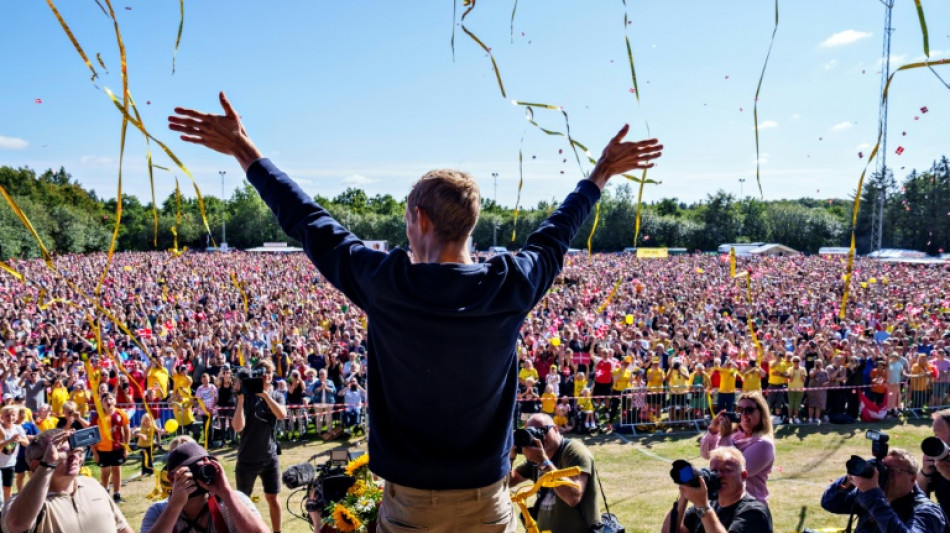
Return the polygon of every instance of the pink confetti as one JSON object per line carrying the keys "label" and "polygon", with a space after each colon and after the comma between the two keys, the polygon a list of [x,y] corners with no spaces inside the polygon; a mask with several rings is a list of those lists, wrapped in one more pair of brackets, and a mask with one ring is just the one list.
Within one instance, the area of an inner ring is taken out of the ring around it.
{"label": "pink confetti", "polygon": [[919,120],[919,116],[914,116],[914,120],[917,121]]}
{"label": "pink confetti", "polygon": [[563,152],[562,148],[561,150],[560,148],[558,151],[559,154],[562,154]]}
{"label": "pink confetti", "polygon": [[631,88],[630,87],[629,92],[633,94],[633,93],[637,93],[636,92],[635,88]]}
{"label": "pink confetti", "polygon": [[566,173],[562,170],[560,172],[560,174],[564,175],[562,174]]}
{"label": "pink confetti", "polygon": [[939,248],[938,251],[938,253],[944,253],[944,249],[943,248]]}
{"label": "pink confetti", "polygon": [[739,107],[739,111],[742,112],[743,112],[743,108],[741,107]]}
{"label": "pink confetti", "polygon": [[523,37],[525,36],[525,32],[521,32],[521,36]]}
{"label": "pink confetti", "polygon": [[729,80],[727,79],[729,79],[729,75],[725,75],[725,79]]}
{"label": "pink confetti", "polygon": [[562,161],[562,163],[566,163],[567,159],[565,157]]}
{"label": "pink confetti", "polygon": [[902,136],[906,136],[907,132],[906,134],[906,131],[903,131],[902,134]]}
{"label": "pink confetti", "polygon": [[536,155],[532,155],[532,159],[536,159]]}
{"label": "pink confetti", "polygon": [[778,466],[777,469],[778,472],[781,473],[783,472],[783,468],[782,466]]}
{"label": "pink confetti", "polygon": [[150,100],[148,100],[147,99],[146,104],[149,105],[151,104]]}
{"label": "pink confetti", "polygon": [[904,148],[902,146],[898,146],[898,147],[895,151],[896,155],[900,155],[904,152]]}
{"label": "pink confetti", "polygon": [[42,104],[43,102],[41,98],[37,98],[34,100],[36,104]]}
{"label": "pink confetti", "polygon": [[648,241],[650,238],[649,234],[644,236],[644,241]]}
{"label": "pink confetti", "polygon": [[927,106],[924,106],[920,108],[921,113],[927,113],[929,110]]}
{"label": "pink confetti", "polygon": [[131,11],[132,9],[132,7],[127,6],[126,5],[125,10],[127,10]]}
{"label": "pink confetti", "polygon": [[863,152],[859,152],[858,155],[859,158],[863,158]]}
{"label": "pink confetti", "polygon": [[628,20],[627,24],[629,25],[633,24],[631,23],[633,22]]}

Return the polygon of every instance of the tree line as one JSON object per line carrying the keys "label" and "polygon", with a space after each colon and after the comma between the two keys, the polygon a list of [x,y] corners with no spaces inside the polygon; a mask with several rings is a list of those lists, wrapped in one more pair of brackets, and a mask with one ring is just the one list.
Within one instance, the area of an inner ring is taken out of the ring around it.
{"label": "tree line", "polygon": [[[823,246],[844,246],[848,245],[853,199],[811,199],[763,201],[750,196],[741,199],[721,189],[699,202],[687,203],[668,197],[643,203],[639,242],[633,242],[637,208],[636,190],[629,183],[604,192],[597,229],[590,243],[594,251],[618,251],[631,246],[663,246],[712,251],[720,244],[730,242],[777,242],[811,254]],[[227,202],[213,196],[204,196],[205,212],[213,238],[208,237],[195,199],[170,195],[157,207],[157,233],[152,205],[128,194],[122,197],[122,219],[116,249],[122,251],[170,249],[177,233],[178,246],[199,249],[221,241],[224,224],[229,246],[244,249],[269,241],[290,241],[252,186],[245,182],[235,189]],[[86,190],[63,168],[37,173],[28,167],[16,168],[0,166],[0,183],[13,197],[50,251],[59,254],[107,250],[115,221],[116,199],[100,200],[94,191]],[[950,248],[950,163],[944,155],[924,172],[913,171],[898,185],[890,169],[870,175],[862,192],[857,229],[858,252],[869,252],[873,204],[884,194],[883,246],[916,249],[936,254]],[[387,240],[393,246],[405,246],[405,198],[398,200],[389,194],[370,196],[359,188],[350,188],[332,199],[317,195],[314,199],[362,239]],[[472,236],[479,250],[494,245],[516,248],[556,208],[560,199],[540,202],[532,208],[521,208],[516,219],[514,209],[483,198],[482,214]],[[39,248],[6,202],[0,202],[0,257],[39,257]],[[586,249],[595,216],[588,217],[571,246]],[[652,185],[644,193],[650,197]]]}

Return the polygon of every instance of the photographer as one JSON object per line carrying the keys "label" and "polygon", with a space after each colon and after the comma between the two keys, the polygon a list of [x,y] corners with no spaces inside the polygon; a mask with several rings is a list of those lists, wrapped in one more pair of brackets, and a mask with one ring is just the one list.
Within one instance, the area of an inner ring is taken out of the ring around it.
{"label": "photographer", "polygon": [[268,529],[257,510],[246,495],[232,489],[221,465],[216,458],[209,456],[206,450],[195,442],[185,442],[169,453],[166,466],[172,486],[172,492],[168,499],[153,503],[146,512],[139,533],[176,533],[190,531],[201,531],[209,533],[238,532],[253,532],[266,533]]}
{"label": "photographer", "polygon": [[702,436],[700,453],[703,458],[709,458],[712,450],[722,446],[734,446],[742,452],[748,474],[747,487],[749,494],[768,505],[769,492],[767,486],[767,482],[775,457],[772,423],[767,405],[762,395],[757,392],[746,392],[740,396],[735,410],[739,420],[737,428],[725,412],[720,412],[711,422],[707,432]]}
{"label": "photographer", "polygon": [[281,509],[278,497],[280,490],[280,474],[278,458],[278,446],[275,431],[277,421],[286,419],[286,409],[281,403],[283,398],[273,389],[274,365],[269,361],[262,361],[259,367],[262,371],[263,391],[253,395],[245,395],[245,384],[242,380],[241,388],[238,393],[235,413],[232,424],[235,431],[241,433],[237,456],[237,463],[235,469],[237,489],[250,497],[256,480],[260,476],[269,509],[269,513],[274,533],[279,532],[281,527]]}
{"label": "photographer", "polygon": [[[922,461],[922,467],[917,476],[917,483],[921,490],[929,496],[935,493],[937,501],[944,513],[945,518],[950,516],[950,455],[946,455],[940,459],[924,454]],[[944,409],[933,414],[933,435],[942,442],[945,448],[950,441],[950,409]]]}
{"label": "photographer", "polygon": [[858,518],[856,533],[898,532],[921,533],[932,533],[944,531],[945,519],[941,509],[925,495],[916,484],[918,465],[915,459],[905,450],[892,448],[881,461],[882,468],[887,470],[887,482],[880,486],[880,469],[874,468],[870,478],[853,475],[846,475],[833,482],[825,491],[821,500],[822,509],[837,514],[855,514]]}
{"label": "photographer", "polygon": [[107,491],[93,478],[78,475],[87,450],[83,446],[71,450],[68,439],[74,432],[58,429],[42,432],[27,448],[26,459],[33,474],[22,490],[5,504],[0,522],[3,533],[70,531],[133,533],[121,511],[109,496]]}
{"label": "photographer", "polygon": [[[722,533],[770,532],[773,530],[771,513],[767,506],[745,492],[745,482],[747,475],[744,456],[736,448],[724,447],[713,451],[710,455],[710,471],[718,475],[719,479],[718,495],[710,494],[705,480],[700,477],[698,486],[679,484],[679,496],[676,506],[676,527],[671,529],[671,514],[667,514],[662,529],[662,533]],[[687,503],[691,503],[693,507],[687,510]]]}
{"label": "photographer", "polygon": [[527,459],[512,471],[510,485],[514,486],[526,481],[534,481],[546,472],[577,466],[582,470],[579,475],[568,479],[578,485],[577,487],[564,486],[551,489],[543,488],[538,494],[532,513],[538,523],[539,530],[555,533],[577,533],[590,531],[590,527],[600,518],[598,486],[593,457],[589,450],[578,440],[565,439],[555,427],[551,418],[544,414],[534,414],[526,421],[525,428],[539,430],[543,439],[533,438],[533,446],[525,446],[520,451]]}

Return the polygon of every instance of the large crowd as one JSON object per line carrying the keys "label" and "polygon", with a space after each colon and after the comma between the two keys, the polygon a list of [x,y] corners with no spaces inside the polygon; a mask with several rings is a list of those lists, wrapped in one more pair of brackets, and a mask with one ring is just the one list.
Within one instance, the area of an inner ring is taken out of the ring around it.
{"label": "large crowd", "polygon": [[[642,260],[628,254],[571,255],[556,283],[524,323],[519,341],[519,420],[545,412],[563,432],[607,431],[629,426],[651,429],[678,422],[715,422],[714,413],[734,409],[737,395],[763,390],[774,423],[818,423],[901,415],[901,411],[944,406],[950,389],[950,277],[945,266],[926,266],[858,260],[844,319],[838,317],[844,283],[841,257],[739,258],[738,270],[750,272],[751,294],[731,276],[727,257],[697,255]],[[282,438],[293,440],[359,430],[373,406],[366,406],[366,367],[370,362],[365,315],[328,284],[303,255],[119,253],[103,278],[104,254],[58,257],[53,271],[41,261],[11,261],[27,282],[0,273],[0,379],[3,383],[2,431],[11,454],[0,457],[5,498],[27,469],[15,456],[37,431],[54,427],[79,429],[97,423],[101,412],[109,416],[108,431],[96,451],[98,463],[121,464],[132,446],[143,450],[143,473],[150,474],[151,451],[169,429],[222,445],[236,437],[230,425],[240,374],[266,360],[274,364],[274,385],[289,414],[277,427]],[[118,501],[120,469],[103,468],[103,484],[112,484]]]}

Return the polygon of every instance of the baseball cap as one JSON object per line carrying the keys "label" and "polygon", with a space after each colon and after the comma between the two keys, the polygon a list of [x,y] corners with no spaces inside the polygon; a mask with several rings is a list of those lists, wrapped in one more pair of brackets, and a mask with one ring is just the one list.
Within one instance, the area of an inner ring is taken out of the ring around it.
{"label": "baseball cap", "polygon": [[13,399],[13,395],[10,393],[4,393],[2,396],[2,400],[4,401]]}
{"label": "baseball cap", "polygon": [[207,451],[200,445],[194,442],[184,442],[168,454],[167,463],[167,471],[170,473],[179,467],[184,466],[189,466],[206,457],[210,457]]}

